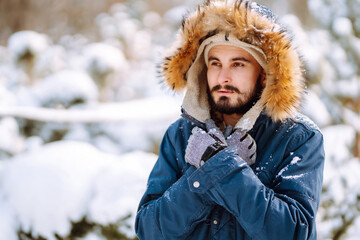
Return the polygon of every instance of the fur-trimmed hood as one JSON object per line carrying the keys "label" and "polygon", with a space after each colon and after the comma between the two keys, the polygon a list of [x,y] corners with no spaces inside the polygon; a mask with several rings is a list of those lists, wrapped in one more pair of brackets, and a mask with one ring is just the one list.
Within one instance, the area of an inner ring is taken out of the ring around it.
{"label": "fur-trimmed hood", "polygon": [[[193,63],[197,59],[199,47],[203,41],[217,33],[221,32],[230,33],[241,41],[251,44],[262,49],[266,56],[267,61],[266,78],[266,85],[258,102],[254,107],[258,113],[263,110],[275,121],[281,121],[293,116],[299,105],[304,86],[302,64],[298,54],[287,31],[276,22],[276,18],[269,9],[247,0],[208,0],[184,20],[178,36],[178,40],[168,54],[161,67],[166,83],[175,91],[187,90],[182,107],[197,120],[202,121],[209,117],[209,106],[207,101],[206,84],[206,65],[200,62],[200,69],[193,70]],[[249,117],[245,115],[243,118]]]}

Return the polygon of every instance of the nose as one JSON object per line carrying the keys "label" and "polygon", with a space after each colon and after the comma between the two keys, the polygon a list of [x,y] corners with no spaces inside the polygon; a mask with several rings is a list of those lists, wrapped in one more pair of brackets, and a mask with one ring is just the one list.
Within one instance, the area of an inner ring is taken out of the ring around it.
{"label": "nose", "polygon": [[218,77],[218,81],[220,85],[227,84],[231,82],[231,76],[230,71],[226,68],[222,68],[220,72],[219,73]]}

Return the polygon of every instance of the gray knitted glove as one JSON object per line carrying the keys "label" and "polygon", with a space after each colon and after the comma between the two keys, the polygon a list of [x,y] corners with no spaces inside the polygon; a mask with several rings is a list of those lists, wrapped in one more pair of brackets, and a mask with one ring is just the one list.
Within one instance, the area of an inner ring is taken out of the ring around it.
{"label": "gray knitted glove", "polygon": [[198,127],[194,127],[192,131],[192,135],[190,137],[188,141],[188,144],[185,153],[185,161],[189,163],[197,168],[199,168],[204,162],[204,160],[202,164],[202,157],[206,150],[209,146],[216,143],[216,140],[212,137],[206,132],[200,128]]}
{"label": "gray knitted glove", "polygon": [[236,129],[229,137],[227,137],[226,141],[229,146],[235,146],[237,147],[237,151],[240,157],[245,161],[246,161],[249,166],[255,163],[256,159],[256,145],[255,141],[247,132]]}
{"label": "gray knitted glove", "polygon": [[227,146],[225,138],[222,133],[217,127],[213,121],[209,119],[205,122],[206,124],[207,132],[198,127],[193,128],[192,133],[188,141],[188,145],[185,152],[185,161],[198,168],[202,166],[205,162],[215,154]]}
{"label": "gray knitted glove", "polygon": [[205,123],[208,134],[218,141],[224,143],[222,144],[227,145],[225,138],[232,130],[232,126],[230,125],[229,124],[225,130],[224,135],[221,131],[216,125],[214,121],[212,119],[209,119],[205,120]]}

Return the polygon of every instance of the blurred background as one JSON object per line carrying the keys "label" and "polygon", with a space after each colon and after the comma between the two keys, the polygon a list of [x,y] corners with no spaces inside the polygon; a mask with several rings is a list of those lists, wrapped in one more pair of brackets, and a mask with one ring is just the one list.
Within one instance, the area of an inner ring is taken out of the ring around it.
{"label": "blurred background", "polygon": [[[157,158],[157,152],[162,136],[169,125],[179,117],[182,96],[172,93],[161,82],[157,67],[165,51],[176,38],[176,33],[185,14],[195,8],[200,1],[188,0],[114,0],[90,1],[0,0],[0,240],[31,239],[77,239],[94,240],[117,239],[136,239],[134,231],[134,219],[138,203],[145,189],[148,175]],[[301,110],[319,126],[324,135],[326,156],[323,191],[320,208],[317,217],[318,239],[359,239],[360,233],[360,12],[360,0],[310,0],[306,1],[284,0],[263,1],[257,2],[270,8],[279,16],[278,20],[294,34],[294,40],[303,58],[306,71],[307,91]]]}

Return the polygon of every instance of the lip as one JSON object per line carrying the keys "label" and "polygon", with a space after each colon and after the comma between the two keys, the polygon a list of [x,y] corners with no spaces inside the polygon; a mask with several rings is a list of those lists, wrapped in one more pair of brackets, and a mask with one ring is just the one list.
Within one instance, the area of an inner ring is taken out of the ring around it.
{"label": "lip", "polygon": [[230,90],[226,90],[222,89],[217,91],[218,94],[227,95],[233,94],[234,92]]}

